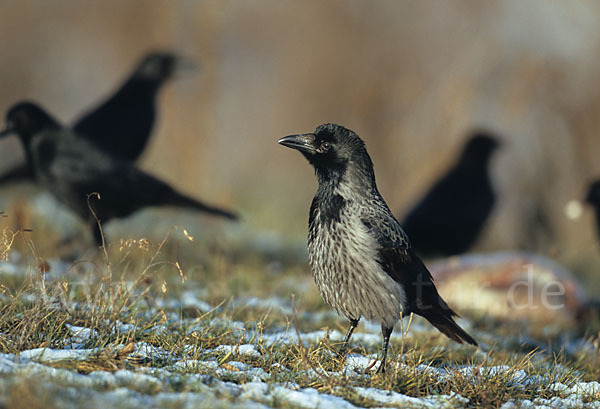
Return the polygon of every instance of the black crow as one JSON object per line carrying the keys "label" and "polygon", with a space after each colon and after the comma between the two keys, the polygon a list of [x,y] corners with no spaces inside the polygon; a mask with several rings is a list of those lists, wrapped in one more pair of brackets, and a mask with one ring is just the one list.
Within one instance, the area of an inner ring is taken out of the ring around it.
{"label": "black crow", "polygon": [[0,136],[14,133],[18,135],[25,149],[27,162],[33,170],[37,183],[46,189],[83,219],[91,222],[96,242],[101,245],[101,235],[89,210],[87,196],[97,192],[100,196],[100,200],[92,200],[91,205],[98,219],[105,222],[113,218],[125,217],[144,207],[151,206],[178,206],[191,208],[230,219],[236,219],[236,215],[230,211],[207,205],[197,200],[177,192],[166,183],[136,168],[131,162],[116,158],[96,148],[89,142],[63,127],[59,123],[40,107],[30,102],[23,102],[11,107],[6,116],[6,129],[0,132]]}
{"label": "black crow", "polygon": [[[150,138],[156,115],[156,97],[159,90],[174,74],[177,69],[182,67],[191,66],[190,62],[172,53],[166,52],[154,52],[145,56],[135,68],[133,72],[113,95],[99,105],[92,108],[73,124],[73,130],[77,136],[87,139],[99,148],[109,154],[126,160],[133,161],[137,160],[147,145]],[[34,178],[33,171],[27,163],[17,166],[0,176],[0,184],[30,179]]]}
{"label": "black crow", "polygon": [[412,248],[409,240],[378,191],[372,163],[363,142],[355,132],[338,125],[326,124],[317,127],[314,133],[287,136],[279,140],[280,144],[300,151],[314,167],[318,181],[318,189],[310,207],[308,242],[309,262],[319,291],[326,303],[351,322],[339,354],[343,354],[352,333],[361,318],[381,323],[383,339],[382,358],[378,371],[384,372],[389,339],[395,324],[401,317],[413,313],[423,316],[443,333],[455,341],[477,345],[476,341],[453,321],[454,313],[437,292],[431,274]]}
{"label": "black crow", "polygon": [[410,210],[401,224],[411,238],[412,245],[421,256],[429,257],[454,255],[464,253],[474,244],[491,212],[495,202],[495,195],[490,180],[489,165],[492,154],[499,144],[495,137],[482,133],[477,133],[469,139],[456,163],[442,178],[438,180],[417,204]]}

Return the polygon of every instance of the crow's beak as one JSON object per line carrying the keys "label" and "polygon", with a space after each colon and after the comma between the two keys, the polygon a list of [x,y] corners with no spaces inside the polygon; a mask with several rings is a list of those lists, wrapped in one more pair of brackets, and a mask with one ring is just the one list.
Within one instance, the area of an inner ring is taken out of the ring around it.
{"label": "crow's beak", "polygon": [[303,152],[312,154],[316,154],[316,148],[314,144],[315,140],[315,134],[311,133],[306,134],[290,135],[278,140],[278,143],[284,146]]}

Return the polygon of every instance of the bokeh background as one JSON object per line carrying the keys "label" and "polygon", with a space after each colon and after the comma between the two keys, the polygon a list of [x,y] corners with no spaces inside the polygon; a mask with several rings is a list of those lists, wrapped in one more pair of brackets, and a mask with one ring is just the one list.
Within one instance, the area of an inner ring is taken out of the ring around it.
{"label": "bokeh background", "polygon": [[[338,122],[358,132],[366,142],[374,162],[380,190],[399,219],[439,174],[452,163],[466,136],[475,128],[490,129],[506,141],[493,163],[494,182],[500,201],[475,250],[519,249],[550,255],[580,274],[592,279],[600,263],[600,253],[591,209],[586,206],[580,218],[568,218],[565,209],[569,200],[582,200],[589,182],[600,176],[600,51],[600,3],[592,0],[573,2],[537,0],[476,1],[318,0],[293,1],[239,0],[109,0],[97,1],[57,0],[3,0],[0,8],[1,112],[20,99],[35,99],[67,123],[115,89],[147,50],[170,49],[193,58],[202,68],[196,73],[180,77],[166,86],[160,97],[160,114],[152,142],[140,166],[200,198],[239,209],[248,227],[304,239],[309,206],[316,184],[312,171],[299,154],[275,144],[279,136],[310,131],[323,122]],[[16,137],[0,141],[0,169],[5,169],[23,158]],[[0,203],[6,207],[17,194],[13,189],[0,189]]]}

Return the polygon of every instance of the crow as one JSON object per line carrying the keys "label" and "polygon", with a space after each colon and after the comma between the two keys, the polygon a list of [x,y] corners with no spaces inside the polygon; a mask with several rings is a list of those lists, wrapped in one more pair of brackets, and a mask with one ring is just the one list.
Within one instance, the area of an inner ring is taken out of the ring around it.
{"label": "crow", "polygon": [[95,193],[100,194],[100,200],[92,200],[90,204],[97,218],[104,222],[114,218],[123,218],[146,206],[176,206],[189,208],[230,219],[238,218],[233,212],[205,204],[178,192],[166,183],[138,169],[130,162],[107,154],[60,124],[40,106],[30,102],[21,102],[9,109],[6,116],[6,129],[0,132],[0,137],[14,133],[18,135],[25,150],[27,162],[33,170],[36,182],[48,191],[80,217],[90,224],[97,244],[102,245],[101,232],[91,214],[88,202],[88,195]]}
{"label": "crow", "polygon": [[600,180],[591,183],[589,186],[585,201],[593,207],[595,212],[597,234],[600,238]]}
{"label": "crow", "polygon": [[[114,94],[99,105],[92,108],[80,117],[72,126],[76,135],[88,140],[98,148],[109,154],[132,162],[137,160],[149,142],[156,115],[156,97],[159,90],[173,75],[179,69],[191,66],[190,62],[172,53],[166,52],[155,52],[146,55],[139,63],[131,74]],[[0,184],[34,179],[33,170],[26,163],[12,168],[0,177]]]}
{"label": "crow", "polygon": [[372,162],[363,142],[355,132],[336,124],[325,124],[317,127],[313,133],[286,136],[277,143],[300,151],[315,169],[318,187],[310,208],[308,242],[309,263],[320,294],[326,303],[351,322],[339,354],[344,355],[349,340],[361,317],[381,324],[383,339],[381,363],[377,372],[384,372],[390,335],[396,322],[410,313],[421,315],[452,340],[477,345],[476,341],[454,322],[456,314],[438,294],[431,274],[412,248],[408,237],[392,214],[377,188]]}
{"label": "crow", "polygon": [[401,224],[411,238],[413,246],[420,255],[425,257],[448,256],[464,253],[472,246],[478,237],[495,204],[495,194],[490,180],[489,165],[492,154],[499,145],[497,138],[482,132],[477,132],[469,139],[455,165],[442,177],[429,190],[407,214]]}

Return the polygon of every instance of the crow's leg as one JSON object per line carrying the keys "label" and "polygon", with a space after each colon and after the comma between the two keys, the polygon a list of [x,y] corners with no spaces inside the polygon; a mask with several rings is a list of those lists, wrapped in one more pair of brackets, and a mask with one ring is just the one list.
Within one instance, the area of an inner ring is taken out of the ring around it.
{"label": "crow's leg", "polygon": [[382,356],[380,365],[376,373],[385,373],[386,371],[385,367],[390,337],[393,331],[393,327],[384,327],[382,324],[382,333],[383,339],[382,352]]}
{"label": "crow's leg", "polygon": [[344,357],[346,349],[347,349],[347,345],[353,332],[358,325],[360,317],[359,319],[354,320],[350,319],[350,326],[347,332],[343,341],[343,343],[339,351],[338,352],[338,356],[340,357]]}

